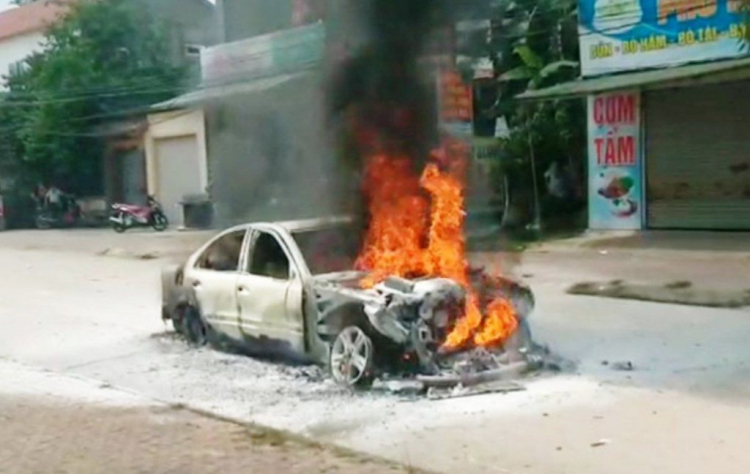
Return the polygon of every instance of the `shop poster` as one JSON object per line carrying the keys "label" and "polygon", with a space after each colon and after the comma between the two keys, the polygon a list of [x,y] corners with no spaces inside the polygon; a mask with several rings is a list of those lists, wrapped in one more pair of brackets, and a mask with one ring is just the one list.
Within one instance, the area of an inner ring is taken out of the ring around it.
{"label": "shop poster", "polygon": [[746,52],[742,42],[747,26],[742,8],[743,0],[579,0],[579,35],[582,76],[590,76],[657,67],[673,66],[686,63],[736,57]]}
{"label": "shop poster", "polygon": [[640,95],[634,92],[589,96],[588,103],[589,225],[590,229],[613,230],[638,230],[642,228],[643,207],[642,160],[640,120]]}

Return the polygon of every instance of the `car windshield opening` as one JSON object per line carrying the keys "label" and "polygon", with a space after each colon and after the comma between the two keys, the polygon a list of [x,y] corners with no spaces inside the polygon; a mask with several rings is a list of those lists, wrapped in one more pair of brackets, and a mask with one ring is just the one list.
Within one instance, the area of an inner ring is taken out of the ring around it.
{"label": "car windshield opening", "polygon": [[255,243],[249,267],[249,273],[255,275],[284,280],[288,279],[290,275],[290,264],[286,254],[277,239],[273,235],[263,232],[259,234]]}
{"label": "car windshield opening", "polygon": [[360,247],[360,234],[354,226],[344,225],[322,229],[301,231],[292,234],[300,249],[312,275],[320,275],[353,270]]}

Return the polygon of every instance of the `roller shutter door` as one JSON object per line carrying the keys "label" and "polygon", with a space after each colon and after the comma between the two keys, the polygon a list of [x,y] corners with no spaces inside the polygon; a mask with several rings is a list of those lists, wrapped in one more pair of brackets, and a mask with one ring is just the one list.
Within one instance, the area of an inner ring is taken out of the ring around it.
{"label": "roller shutter door", "polygon": [[656,91],[645,94],[645,149],[647,192],[647,225],[655,229],[727,229],[750,230],[750,82],[741,82],[708,86]]}
{"label": "roller shutter door", "polygon": [[202,193],[200,160],[198,149],[197,136],[191,135],[182,137],[159,139],[155,142],[156,149],[158,189],[157,198],[162,205],[171,225],[178,226],[183,225],[183,215],[180,203],[186,195]]}

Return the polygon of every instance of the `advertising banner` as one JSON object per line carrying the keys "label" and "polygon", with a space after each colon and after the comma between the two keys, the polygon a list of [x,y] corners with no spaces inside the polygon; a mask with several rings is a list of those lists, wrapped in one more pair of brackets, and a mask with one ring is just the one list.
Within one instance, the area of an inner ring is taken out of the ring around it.
{"label": "advertising banner", "polygon": [[324,56],[326,30],[322,21],[313,24],[272,33],[230,43],[224,43],[206,48],[201,52],[201,62],[202,80],[204,85],[212,85],[250,80],[257,78],[294,73],[315,65],[322,61]]}
{"label": "advertising banner", "polygon": [[740,11],[741,0],[579,0],[579,32],[582,76],[590,76],[623,71],[678,65],[689,62],[703,61],[737,56],[743,53],[742,40],[745,29],[744,13]]}
{"label": "advertising banner", "polygon": [[614,230],[638,230],[642,228],[643,203],[642,162],[640,139],[640,111],[639,94],[628,92],[593,96],[589,96],[588,103],[589,219],[589,227],[593,229]]}
{"label": "advertising banner", "polygon": [[466,83],[462,78],[458,71],[452,69],[448,69],[439,72],[438,77],[440,120],[442,126],[456,136],[473,136],[473,94],[471,85]]}

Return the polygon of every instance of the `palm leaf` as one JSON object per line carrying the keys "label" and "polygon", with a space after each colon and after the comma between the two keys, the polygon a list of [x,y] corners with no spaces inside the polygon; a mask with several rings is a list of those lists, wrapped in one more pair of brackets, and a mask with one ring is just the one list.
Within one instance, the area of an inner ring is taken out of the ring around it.
{"label": "palm leaf", "polygon": [[526,67],[536,70],[541,70],[544,66],[542,59],[527,45],[519,45],[514,48],[514,52],[521,58]]}
{"label": "palm leaf", "polygon": [[504,73],[499,76],[498,80],[502,82],[507,82],[519,80],[527,80],[531,79],[534,75],[534,71],[530,68],[526,66],[519,66]]}
{"label": "palm leaf", "polygon": [[549,64],[545,66],[540,70],[539,75],[540,77],[545,78],[552,74],[556,73],[563,69],[570,68],[574,68],[578,67],[578,62],[574,61],[566,60],[561,60]]}

